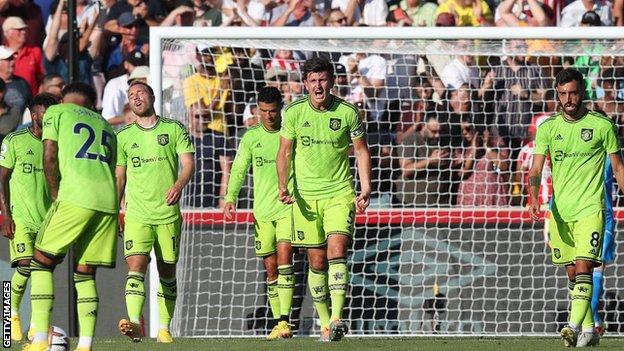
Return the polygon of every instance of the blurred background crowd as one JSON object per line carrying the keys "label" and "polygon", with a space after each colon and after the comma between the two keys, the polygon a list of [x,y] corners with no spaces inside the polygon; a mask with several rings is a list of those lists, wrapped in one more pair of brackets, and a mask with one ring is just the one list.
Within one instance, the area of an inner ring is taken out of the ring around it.
{"label": "blurred background crowd", "polygon": [[[525,206],[526,202],[525,175],[530,165],[534,134],[541,120],[558,109],[552,84],[554,75],[563,67],[576,67],[586,75],[588,105],[612,117],[619,126],[624,103],[624,57],[607,55],[609,47],[600,41],[579,42],[585,53],[578,55],[532,56],[528,54],[474,55],[464,54],[474,43],[460,40],[452,44],[457,55],[409,54],[382,53],[393,42],[373,40],[367,52],[333,52],[212,46],[198,42],[188,48],[163,51],[163,76],[176,78],[163,81],[163,115],[185,121],[197,146],[197,172],[184,201],[186,207],[222,207],[229,171],[239,139],[247,127],[258,122],[255,93],[262,85],[278,86],[287,103],[305,94],[300,77],[300,63],[313,55],[325,55],[335,63],[336,83],[334,94],[358,106],[366,123],[373,160],[373,207]],[[79,31],[79,80],[93,85],[98,92],[98,109],[113,125],[120,126],[134,120],[127,106],[127,85],[134,79],[148,80],[149,28],[156,26],[375,26],[507,26],[514,27],[561,26],[620,26],[624,24],[624,0],[544,0],[441,0],[435,1],[411,0],[76,0]],[[44,91],[58,96],[68,79],[68,17],[66,0],[0,0],[0,24],[3,34],[0,49],[0,138],[30,122],[28,107],[34,95]],[[547,50],[552,43],[545,40],[509,40],[504,43],[508,53]],[[545,171],[542,199],[545,203],[549,195],[549,171]]]}

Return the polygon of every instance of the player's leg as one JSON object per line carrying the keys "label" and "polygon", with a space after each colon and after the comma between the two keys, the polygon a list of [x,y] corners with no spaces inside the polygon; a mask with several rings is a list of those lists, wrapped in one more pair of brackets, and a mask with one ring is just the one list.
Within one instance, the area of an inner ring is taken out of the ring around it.
{"label": "player's leg", "polygon": [[[559,218],[553,214],[549,223],[549,232],[551,249],[551,257],[553,264],[565,266],[569,281],[567,288],[571,301],[574,291],[576,278],[575,263],[575,255],[574,240],[570,226]],[[560,332],[566,347],[575,347],[578,335],[578,326],[571,326],[569,322]]]}
{"label": "player's leg", "polygon": [[50,208],[35,241],[35,249],[31,263],[31,295],[32,315],[31,320],[34,325],[33,341],[30,347],[30,351],[47,350],[48,344],[48,333],[54,300],[54,287],[53,272],[55,267],[63,258],[72,244],[78,239],[90,220],[93,212],[67,203],[56,201]]}
{"label": "player's leg", "polygon": [[125,301],[128,319],[121,319],[118,326],[121,333],[129,337],[135,342],[139,342],[143,336],[140,324],[140,320],[146,297],[145,288],[145,277],[149,261],[149,255],[153,247],[156,235],[154,228],[151,226],[133,221],[126,218],[125,222],[124,237],[124,255],[128,269],[125,288]]}
{"label": "player's leg", "polygon": [[602,242],[602,265],[594,268],[593,277],[593,287],[592,300],[591,304],[596,331],[601,336],[604,332],[604,327],[602,319],[600,316],[599,309],[600,301],[603,295],[604,283],[604,279],[603,272],[605,267],[610,263],[614,261],[615,255],[615,242],[614,238],[615,224],[612,212],[608,211],[605,214],[605,223],[604,234]]}
{"label": "player's leg", "polygon": [[265,268],[266,275],[267,297],[275,324],[271,332],[267,337],[267,340],[274,340],[279,338],[278,325],[280,314],[280,303],[278,289],[278,267],[276,249],[275,221],[263,221],[255,220],[254,224],[255,238],[254,246],[256,256],[261,257]]}
{"label": "player's leg", "polygon": [[34,242],[36,235],[36,231],[18,222],[15,226],[14,238],[9,241],[9,248],[12,267],[16,268],[11,280],[11,339],[16,341],[23,340],[23,335],[21,328],[21,321],[19,312],[21,303],[30,275],[30,264],[33,254]]}
{"label": "player's leg", "polygon": [[277,286],[280,310],[280,324],[279,334],[281,338],[288,338],[292,337],[292,330],[290,324],[290,315],[293,298],[295,282],[294,270],[292,260],[292,248],[291,244],[292,230],[292,218],[291,213],[286,217],[276,221],[276,230],[275,237],[277,242],[276,246],[277,252],[278,287]]}
{"label": "player's leg", "polygon": [[594,336],[594,328],[593,313],[591,309],[591,304],[593,288],[593,279],[592,277],[594,265],[600,263],[602,242],[602,235],[604,228],[604,215],[601,210],[600,212],[577,221],[573,227],[573,231],[576,253],[576,258],[575,269],[576,273],[575,286],[571,305],[570,322],[571,326],[581,326],[582,329],[576,346],[583,347],[590,343]]}
{"label": "player's leg", "polygon": [[328,302],[329,298],[329,294],[327,284],[327,270],[326,239],[322,224],[322,213],[319,209],[319,204],[323,201],[315,200],[306,200],[299,197],[292,207],[293,221],[292,247],[303,247],[307,248],[307,253],[309,266],[308,275],[308,286],[316,310],[318,314],[321,326],[321,341],[329,341],[329,329],[330,315]]}
{"label": "player's leg", "polygon": [[156,234],[156,240],[154,244],[154,248],[159,276],[160,283],[157,295],[157,299],[159,307],[159,314],[160,324],[157,341],[163,343],[172,343],[173,339],[170,333],[170,325],[175,309],[177,294],[176,266],[179,256],[179,246],[181,230],[181,220],[179,219],[174,222],[166,224],[160,224],[155,226]]}
{"label": "player's leg", "polygon": [[324,207],[323,226],[326,233],[328,233],[327,240],[328,276],[328,286],[330,294],[331,304],[331,312],[330,339],[333,341],[339,341],[348,331],[348,325],[343,319],[343,311],[348,289],[349,275],[347,263],[347,253],[351,243],[355,212],[355,194],[351,191],[332,198],[327,201]]}
{"label": "player's leg", "polygon": [[90,224],[76,242],[76,271],[74,278],[77,295],[77,311],[79,327],[79,338],[76,351],[90,351],[92,346],[96,326],[99,303],[99,297],[96,285],[95,275],[97,266],[108,267],[115,267],[118,232],[118,215],[93,211],[92,218],[89,222]]}

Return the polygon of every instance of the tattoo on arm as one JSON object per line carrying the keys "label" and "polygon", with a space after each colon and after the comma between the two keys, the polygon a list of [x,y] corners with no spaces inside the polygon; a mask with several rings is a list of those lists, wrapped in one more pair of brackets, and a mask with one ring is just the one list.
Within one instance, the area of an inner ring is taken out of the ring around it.
{"label": "tattoo on arm", "polygon": [[534,176],[530,176],[529,179],[529,185],[532,186],[540,186],[541,180],[540,182],[540,177]]}

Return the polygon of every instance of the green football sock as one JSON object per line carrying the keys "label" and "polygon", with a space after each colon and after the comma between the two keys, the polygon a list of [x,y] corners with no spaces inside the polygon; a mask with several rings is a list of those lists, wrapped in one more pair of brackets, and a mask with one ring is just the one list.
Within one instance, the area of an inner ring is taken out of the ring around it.
{"label": "green football sock", "polygon": [[322,271],[316,271],[310,268],[308,275],[308,284],[312,299],[320,320],[321,328],[329,328],[330,316],[328,300],[327,273]]}
{"label": "green football sock", "polygon": [[21,303],[28,281],[30,277],[30,267],[18,266],[12,277],[11,282],[11,315],[19,315],[19,311]]}
{"label": "green football sock", "polygon": [[568,285],[568,287],[569,297],[571,301],[573,295],[575,284],[575,280],[569,280]]}
{"label": "green football sock", "polygon": [[159,307],[160,329],[164,329],[169,330],[169,326],[174,313],[177,296],[177,282],[175,277],[173,278],[161,278],[160,283],[159,290],[157,294],[157,298]]}
{"label": "green football sock", "polygon": [[125,290],[125,299],[128,316],[131,322],[138,324],[140,324],[140,319],[145,300],[145,288],[144,283],[145,273],[130,271],[127,276]]}
{"label": "green football sock", "polygon": [[272,314],[273,318],[277,320],[280,316],[280,302],[278,288],[278,279],[273,281],[267,282],[267,288],[268,300],[269,304]]}
{"label": "green football sock", "polygon": [[32,315],[31,319],[35,327],[34,343],[39,342],[47,342],[48,338],[48,332],[54,301],[54,289],[53,272],[51,267],[44,266],[33,260],[30,265],[31,271],[31,297]]}
{"label": "green football sock", "polygon": [[97,319],[98,308],[99,300],[96,286],[95,275],[90,274],[74,273],[74,278],[77,297],[77,310],[79,325],[79,335],[82,337],[93,337],[95,330]]}
{"label": "green football sock", "polygon": [[292,303],[294,291],[295,281],[294,271],[292,265],[279,265],[278,268],[278,289],[280,309],[280,319],[288,321],[290,314]]}
{"label": "green football sock", "polygon": [[584,322],[589,309],[589,315],[591,320],[591,324],[593,327],[593,318],[590,307],[592,291],[592,274],[576,274],[575,285],[572,298],[570,317],[570,326],[578,328]]}
{"label": "green football sock", "polygon": [[329,260],[328,279],[328,285],[331,301],[331,320],[342,319],[342,312],[345,304],[346,294],[348,283],[348,271],[345,258],[334,259]]}

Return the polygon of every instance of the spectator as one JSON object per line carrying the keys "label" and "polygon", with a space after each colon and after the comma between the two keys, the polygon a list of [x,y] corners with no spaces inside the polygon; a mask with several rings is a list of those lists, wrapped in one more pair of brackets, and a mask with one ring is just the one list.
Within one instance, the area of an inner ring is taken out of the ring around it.
{"label": "spectator", "polygon": [[344,11],[340,8],[335,7],[326,12],[323,22],[324,26],[339,27],[347,26],[351,26],[360,19],[360,15],[359,8],[357,5],[357,0],[349,0],[347,6]]}
{"label": "spectator", "polygon": [[346,69],[344,65],[337,62],[334,66],[335,78],[334,87],[333,85],[332,93],[333,95],[343,99],[347,100],[347,98],[350,93],[350,88],[347,74]]}
{"label": "spectator", "polygon": [[15,75],[25,79],[31,88],[31,94],[36,95],[39,90],[39,85],[44,75],[42,51],[40,47],[26,44],[28,28],[25,22],[20,17],[7,17],[2,25],[5,42],[7,47],[16,53],[15,66]]}
{"label": "spectator", "polygon": [[[62,15],[57,37],[59,40],[68,29],[69,17],[68,18],[67,0],[55,0],[51,2],[50,13],[46,18],[46,23],[45,30],[46,38],[43,43],[44,48],[45,47],[52,28],[53,17],[59,7]],[[92,23],[97,20],[99,13],[99,3],[94,0],[76,0],[76,22],[80,26],[84,26],[88,23]]]}
{"label": "spectator", "polygon": [[[57,8],[53,16],[50,33],[46,39],[46,43],[44,49],[44,68],[47,73],[55,73],[61,75],[65,81],[69,81],[69,33],[67,32],[59,39],[58,33],[61,28],[63,0],[58,3]],[[90,46],[90,36],[95,25],[95,21],[91,21],[86,27],[81,30],[81,34],[78,45],[78,50],[79,54],[78,61],[78,80],[84,83],[92,85],[93,81],[91,71],[92,58],[98,55],[97,48],[94,44]]]}
{"label": "spectator", "polygon": [[[586,55],[578,56],[572,66],[581,72],[584,76],[586,92],[586,98],[592,100],[596,100],[596,90],[601,68],[602,54],[606,48],[604,44],[600,42],[595,42],[584,40],[582,42],[582,47]],[[600,26],[601,22],[599,15],[593,11],[587,11],[583,16],[581,20],[581,27]]]}
{"label": "spectator", "polygon": [[0,2],[0,26],[9,17],[18,17],[24,20],[29,29],[26,42],[29,45],[41,47],[44,38],[43,19],[40,7],[31,0],[5,0]]}
{"label": "spectator", "polygon": [[488,26],[493,24],[492,14],[488,3],[484,0],[446,0],[439,5],[436,11],[437,15],[444,13],[451,13],[455,18],[456,26]]}
{"label": "spectator", "polygon": [[401,0],[400,6],[407,14],[410,17],[412,26],[426,26],[430,27],[435,25],[437,5],[435,3],[423,0]]}
{"label": "spectator", "polygon": [[360,23],[367,26],[385,26],[387,17],[389,12],[387,2],[384,0],[362,0],[363,4],[362,9],[362,17]]}
{"label": "spectator", "polygon": [[529,0],[525,2],[524,0],[504,0],[496,9],[495,19],[498,26],[507,26],[511,27],[528,26],[534,27],[547,26],[551,24],[551,17],[548,16],[545,10],[546,5],[541,3],[537,0]]}
{"label": "spectator", "polygon": [[388,13],[386,20],[386,26],[391,27],[401,27],[412,26],[412,21],[411,19],[404,10],[400,8],[396,8]]}
{"label": "spectator", "polygon": [[397,145],[397,154],[401,171],[400,177],[395,184],[397,198],[404,206],[448,206],[449,196],[449,176],[448,172],[450,161],[448,146],[441,144],[441,134],[446,133],[436,117],[432,115],[427,117],[422,128],[417,132],[405,138]]}
{"label": "spectator", "polygon": [[473,171],[475,160],[480,159],[484,151],[482,138],[480,131],[484,128],[477,128],[470,118],[466,117],[461,122],[461,144],[457,147],[453,148],[452,162],[451,167],[453,171],[452,180],[452,184],[450,188],[451,198],[452,196],[451,204],[455,204],[459,187],[462,182],[471,176]]}
{"label": "spectator", "polygon": [[418,76],[413,81],[413,93],[410,99],[405,99],[401,107],[401,118],[395,131],[397,143],[401,144],[404,139],[412,135],[420,130],[429,116],[435,114],[436,106],[432,99],[433,89],[427,76]]}
{"label": "spectator", "polygon": [[286,71],[298,71],[299,67],[298,63],[294,59],[292,50],[276,50],[274,57],[267,63],[266,68],[268,70],[275,68]]}
{"label": "spectator", "polygon": [[195,19],[195,8],[193,2],[189,0],[183,0],[177,2],[176,8],[171,11],[159,25],[165,27],[178,26],[193,26]]}
{"label": "spectator", "polygon": [[599,16],[601,24],[604,26],[612,26],[613,24],[612,2],[607,0],[575,0],[563,8],[561,15],[560,26],[565,27],[576,27],[581,26],[583,15],[588,11],[593,11]]}
{"label": "spectator", "polygon": [[223,14],[220,10],[220,0],[193,0],[195,12],[196,18],[195,16],[194,26],[201,27],[209,27],[213,26],[216,27],[221,26],[222,22],[222,18]]}
{"label": "spectator", "polygon": [[277,7],[272,10],[271,18],[277,18],[269,24],[272,26],[323,26],[323,19],[317,10],[314,0],[289,0],[287,5],[285,4]]}
{"label": "spectator", "polygon": [[160,0],[118,0],[109,10],[104,28],[114,34],[128,34],[128,29],[124,25],[119,23],[120,16],[128,12],[136,18],[137,32],[133,35],[137,36],[139,42],[144,43],[149,42],[149,26],[158,26],[165,16]]}
{"label": "spectator", "polygon": [[3,102],[10,107],[18,110],[21,116],[30,102],[32,98],[31,90],[27,82],[23,79],[14,75],[15,61],[15,52],[5,46],[0,46],[0,79],[2,79],[6,85],[6,89],[3,97]]}
{"label": "spectator", "polygon": [[193,142],[196,148],[195,161],[195,172],[188,186],[190,187],[186,193],[187,197],[184,204],[188,206],[202,208],[224,208],[224,199],[232,161],[235,154],[235,148],[231,141],[224,134],[211,129],[208,125],[213,117],[207,110],[194,110],[198,112],[192,115],[189,130]]}
{"label": "spectator", "polygon": [[472,172],[469,177],[462,181],[459,186],[457,201],[458,206],[468,207],[497,206],[509,206],[509,178],[508,174],[509,166],[509,152],[503,140],[499,137],[491,136],[489,131],[486,129],[483,137],[486,148],[484,155],[477,159]]}
{"label": "spectator", "polygon": [[[123,70],[122,66],[124,57],[128,54],[135,51],[141,51],[144,53],[148,52],[148,44],[140,39],[139,34],[140,19],[129,12],[124,12],[119,17],[117,21],[118,26],[122,29],[121,39],[119,42],[112,40],[109,44],[106,55],[105,65],[109,79],[118,75],[122,74]],[[111,73],[112,71],[116,73]]]}
{"label": "spectator", "polygon": [[514,158],[527,137],[527,129],[535,111],[544,111],[543,103],[545,95],[546,84],[541,67],[528,63],[523,55],[513,54],[523,51],[524,42],[517,40],[511,40],[507,49],[510,54],[500,65],[495,67],[488,75],[487,80],[491,79],[495,89],[494,107],[500,135],[508,139],[507,145],[511,146]]}
{"label": "spectator", "polygon": [[255,98],[256,93],[258,89],[265,85],[264,80],[264,73],[262,67],[249,60],[251,49],[239,48],[232,48],[234,63],[229,66],[229,76],[231,77],[232,95],[234,114],[237,119],[236,125],[240,126],[244,124],[244,117],[242,122],[239,118],[246,109],[246,103]]}
{"label": "spectator", "polygon": [[462,141],[462,132],[461,127],[463,121],[469,121],[471,124],[480,128],[484,128],[486,123],[483,116],[474,106],[470,88],[467,84],[464,84],[457,89],[447,91],[447,95],[446,104],[439,106],[438,117],[439,122],[448,127],[448,135],[444,136],[444,143],[450,143],[454,147],[460,146]]}
{"label": "spectator", "polygon": [[[513,195],[523,195],[524,199],[520,203],[524,205],[528,205],[529,194],[528,183],[528,174],[533,161],[533,154],[535,146],[535,137],[538,127],[551,115],[546,113],[540,113],[534,117],[528,131],[531,140],[523,146],[518,155],[516,169],[514,175],[514,184],[512,192]],[[552,184],[550,158],[546,158],[543,170],[539,195],[540,204],[547,205],[551,198],[552,194]],[[524,191],[520,191],[523,187]]]}
{"label": "spectator", "polygon": [[115,125],[123,123],[123,108],[128,102],[127,92],[128,88],[128,79],[130,74],[134,71],[136,67],[146,65],[147,61],[145,55],[140,51],[134,51],[127,54],[123,63],[126,73],[113,79],[109,80],[104,89],[103,100],[103,109],[101,115],[108,120],[111,125]]}
{"label": "spectator", "polygon": [[[440,75],[440,78],[446,89],[457,89],[464,84],[469,84],[470,88],[477,89],[480,87],[480,76],[478,66],[477,68],[475,56],[465,53],[468,48],[469,42],[463,40],[458,42],[457,48],[458,54],[455,59],[445,66]],[[438,91],[438,95],[443,95],[443,91]]]}
{"label": "spectator", "polygon": [[183,80],[183,93],[185,102],[190,118],[201,115],[208,119],[205,121],[208,129],[221,133],[226,133],[225,109],[229,98],[230,92],[229,79],[217,76],[213,58],[213,53],[218,49],[207,45],[199,44],[196,50],[196,73]]}
{"label": "spectator", "polygon": [[[4,81],[5,80],[0,79],[0,142],[8,134],[16,129],[19,124],[21,124],[22,116],[22,111],[20,111],[18,107],[9,106],[6,102],[6,98],[7,86]],[[0,65],[5,65],[2,62]]]}
{"label": "spectator", "polygon": [[148,83],[148,79],[150,74],[148,66],[137,66],[132,72],[129,76],[127,81],[128,85],[131,85],[133,81],[140,81],[146,83]]}
{"label": "spectator", "polygon": [[41,84],[39,93],[46,93],[50,94],[54,96],[59,100],[61,99],[62,95],[62,90],[66,84],[65,81],[61,75],[55,73],[51,73],[44,76]]}

